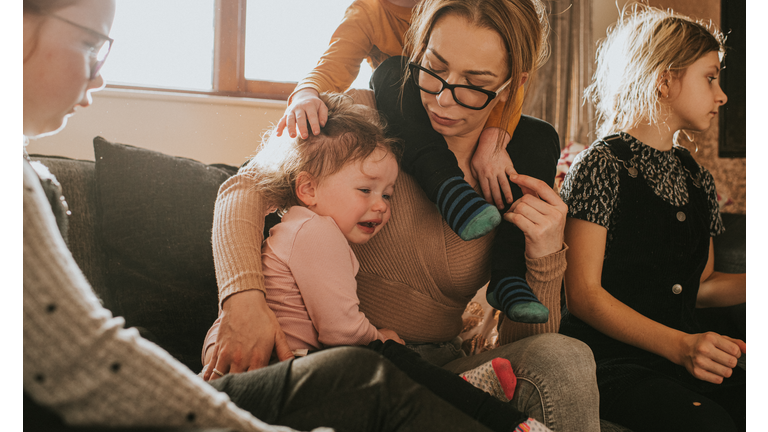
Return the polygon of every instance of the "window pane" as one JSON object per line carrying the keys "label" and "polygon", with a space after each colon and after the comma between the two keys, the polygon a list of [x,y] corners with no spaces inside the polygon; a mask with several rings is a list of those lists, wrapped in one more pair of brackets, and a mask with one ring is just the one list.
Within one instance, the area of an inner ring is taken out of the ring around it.
{"label": "window pane", "polygon": [[[333,33],[341,21],[347,7],[351,4],[352,0],[248,0],[246,18],[245,75],[247,79],[270,81],[296,82],[302,79],[315,65],[328,46]],[[368,88],[371,70],[364,60],[357,79],[351,86],[356,88]]]}
{"label": "window pane", "polygon": [[206,90],[212,89],[214,30],[214,0],[118,0],[114,22],[110,35],[115,41],[108,59],[101,71],[108,83]]}

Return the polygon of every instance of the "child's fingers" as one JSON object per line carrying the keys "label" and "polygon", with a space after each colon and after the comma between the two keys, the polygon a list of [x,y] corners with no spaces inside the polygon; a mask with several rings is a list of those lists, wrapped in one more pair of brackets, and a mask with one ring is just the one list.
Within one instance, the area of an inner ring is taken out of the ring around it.
{"label": "child's fingers", "polygon": [[295,115],[296,121],[296,125],[298,129],[300,137],[306,140],[309,136],[308,133],[306,113],[302,110],[296,110]]}
{"label": "child's fingers", "polygon": [[508,175],[504,175],[499,177],[499,183],[501,187],[501,191],[507,203],[511,203],[514,201],[514,197],[512,193],[508,178]]}
{"label": "child's fingers", "polygon": [[737,344],[730,338],[716,334],[713,344],[716,349],[713,359],[729,367],[735,367],[737,359],[740,355],[741,351],[738,344]]}
{"label": "child's fingers", "polygon": [[[500,188],[498,178],[490,178],[489,182],[491,194],[493,201],[490,201],[491,204],[495,204],[499,209],[503,209],[504,205]],[[507,183],[504,177],[503,182]]]}
{"label": "child's fingers", "polygon": [[276,134],[278,137],[282,136],[283,131],[286,126],[286,115],[283,115],[279,121],[277,125],[275,130]]}
{"label": "child's fingers", "polygon": [[296,136],[295,128],[296,126],[296,121],[293,112],[286,114],[287,120],[286,119],[287,127],[288,131],[291,138],[295,138]]}
{"label": "child's fingers", "polygon": [[326,124],[328,116],[328,111],[327,106],[323,103],[321,103],[319,108],[318,111],[318,117],[319,123],[321,127],[324,127]]}
{"label": "child's fingers", "polygon": [[[745,342],[739,339],[732,338],[724,335],[721,337],[725,338],[730,341],[737,345],[741,354],[745,354],[746,352],[746,346]],[[739,356],[736,357],[740,357],[740,354]]]}
{"label": "child's fingers", "polygon": [[492,202],[492,197],[490,187],[490,183],[488,179],[486,178],[479,178],[478,183],[480,184],[483,197],[488,203]]}
{"label": "child's fingers", "polygon": [[312,134],[316,136],[320,134],[320,126],[317,112],[310,110],[306,111],[307,117],[307,121],[312,131]]}

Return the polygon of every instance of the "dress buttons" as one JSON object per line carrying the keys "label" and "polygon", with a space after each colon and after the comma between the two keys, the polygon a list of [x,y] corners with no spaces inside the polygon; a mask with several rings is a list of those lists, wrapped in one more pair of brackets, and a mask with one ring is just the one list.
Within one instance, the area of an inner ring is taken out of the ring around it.
{"label": "dress buttons", "polygon": [[672,288],[672,292],[677,295],[678,293],[679,295],[682,291],[682,286],[679,284],[674,284]]}
{"label": "dress buttons", "polygon": [[682,222],[686,220],[686,216],[684,212],[680,211],[676,214],[676,219],[677,217],[678,221]]}

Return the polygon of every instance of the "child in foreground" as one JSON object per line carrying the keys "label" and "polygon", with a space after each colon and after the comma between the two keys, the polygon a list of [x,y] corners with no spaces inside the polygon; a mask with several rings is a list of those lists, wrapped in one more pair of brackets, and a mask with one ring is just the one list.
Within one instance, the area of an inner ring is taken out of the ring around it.
{"label": "child in foreground", "polygon": [[586,92],[599,108],[602,138],[578,155],[565,180],[561,194],[570,211],[565,230],[568,266],[565,275],[567,307],[562,314],[560,332],[586,342],[595,353],[601,417],[634,430],[687,430],[708,431],[745,430],[745,369],[736,365],[747,349],[743,341],[711,332],[700,333],[693,309],[737,304],[746,302],[746,274],[725,274],[714,271],[713,237],[724,231],[717,203],[713,176],[677,143],[679,132],[704,132],[727,99],[717,82],[724,50],[722,33],[676,13],[638,5],[627,11],[599,48],[594,81]]}
{"label": "child in foreground", "polygon": [[[328,120],[321,133],[306,139],[281,138],[272,133],[251,163],[261,175],[256,185],[264,194],[265,199],[283,215],[281,223],[271,229],[262,251],[267,303],[273,311],[295,355],[307,355],[324,348],[342,345],[365,345],[386,357],[415,380],[484,425],[496,431],[547,430],[544,426],[514,409],[507,401],[513,397],[515,378],[508,360],[498,358],[458,376],[423,360],[417,353],[406,347],[394,331],[375,328],[359,309],[355,279],[359,266],[349,243],[363,244],[379,232],[390,218],[390,200],[399,170],[394,141],[385,137],[376,111],[353,103],[348,95],[324,95],[320,96],[328,109]],[[218,319],[206,338],[203,358],[206,365],[205,349],[215,342]],[[471,385],[467,381],[495,393],[492,395]]]}
{"label": "child in foreground", "polygon": [[[454,91],[457,101],[469,109],[478,110],[483,108],[499,95],[509,96],[493,108],[472,160],[472,169],[477,172],[484,198],[467,183],[455,157],[440,134],[423,134],[392,116],[390,123],[394,126],[390,131],[404,142],[402,168],[415,178],[430,200],[436,204],[441,214],[453,231],[466,241],[485,236],[502,222],[501,211],[514,200],[508,176],[516,173],[505,149],[520,119],[524,94],[523,85],[528,75],[526,71],[518,83],[512,77],[500,88],[490,88],[467,81]],[[388,58],[402,55],[414,47],[404,48],[414,29],[410,29],[412,18],[418,24],[420,11],[411,9],[430,7],[419,0],[356,0],[347,10],[342,22],[333,34],[329,47],[313,70],[297,86],[288,101],[289,106],[277,126],[279,136],[285,127],[292,138],[297,130],[302,138],[308,138],[310,129],[316,136],[327,119],[327,108],[317,96],[324,91],[342,92],[349,87],[359,71],[359,65],[365,58],[374,69]],[[527,284],[523,234],[515,227],[515,240],[502,247],[512,253],[504,265],[495,270],[487,291],[487,301],[514,321],[529,323],[546,323],[550,314]],[[434,91],[440,91],[439,79],[448,78],[434,68],[420,71],[423,83],[433,79]],[[476,83],[479,78],[471,77]]]}

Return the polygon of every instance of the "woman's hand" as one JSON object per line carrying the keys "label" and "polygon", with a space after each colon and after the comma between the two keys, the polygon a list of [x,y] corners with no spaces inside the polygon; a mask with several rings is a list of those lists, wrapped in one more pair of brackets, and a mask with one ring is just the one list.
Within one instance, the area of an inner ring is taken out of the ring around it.
{"label": "woman's hand", "polygon": [[718,384],[722,383],[723,379],[731,376],[733,367],[736,367],[738,358],[746,351],[746,346],[743,341],[711,332],[697,334],[686,334],[681,338],[680,345],[679,358],[672,361],[683,366],[695,377],[701,380]]}
{"label": "woman's hand", "polygon": [[512,194],[508,179],[512,175],[517,174],[508,153],[502,149],[497,151],[497,146],[499,134],[505,134],[504,142],[506,147],[511,138],[507,132],[502,129],[493,127],[484,129],[480,137],[479,142],[471,161],[470,167],[472,175],[477,179],[481,187],[484,199],[490,203],[495,204],[500,209],[504,208],[503,195],[508,203],[512,203],[514,198]]}
{"label": "woman's hand", "polygon": [[550,186],[544,182],[530,176],[514,174],[510,176],[510,180],[521,187],[524,195],[513,203],[509,210],[503,215],[504,219],[518,226],[525,235],[525,252],[527,257],[535,259],[546,256],[561,250],[563,243],[565,222],[568,208]]}
{"label": "woman's hand", "polygon": [[286,110],[279,122],[276,130],[277,136],[281,136],[284,128],[288,129],[289,135],[292,139],[296,137],[296,128],[298,127],[300,136],[304,139],[309,138],[307,126],[308,123],[314,135],[319,135],[321,127],[326,125],[328,111],[326,106],[319,97],[319,93],[315,90],[310,88],[305,88],[295,93],[292,98],[291,103]]}
{"label": "woman's hand", "polygon": [[385,341],[388,340],[393,340],[400,344],[405,345],[405,342],[399,337],[395,331],[388,329],[379,329],[379,332],[386,338]]}
{"label": "woman's hand", "polygon": [[280,361],[294,357],[273,312],[268,307],[263,293],[258,290],[250,290],[235,294],[226,299],[222,307],[221,321],[216,342],[207,352],[205,370],[203,380],[218,379],[218,375],[213,373],[214,368],[222,374],[244,372],[261,368],[268,365],[273,350]]}

